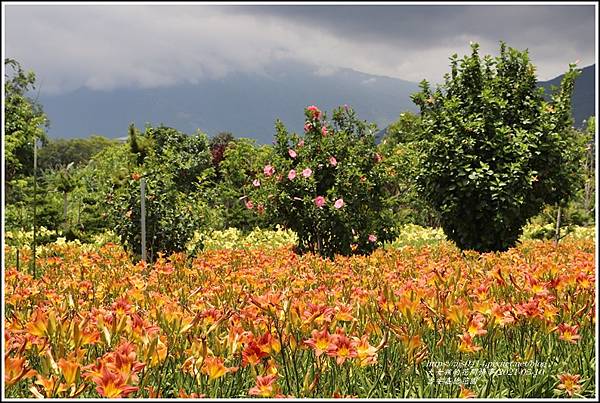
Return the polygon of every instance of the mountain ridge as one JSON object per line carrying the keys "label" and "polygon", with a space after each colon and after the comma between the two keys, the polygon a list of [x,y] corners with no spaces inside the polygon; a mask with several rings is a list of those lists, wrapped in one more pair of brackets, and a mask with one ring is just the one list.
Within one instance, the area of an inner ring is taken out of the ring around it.
{"label": "mountain ridge", "polygon": [[[268,66],[262,74],[234,73],[220,80],[202,80],[194,84],[186,83],[171,87],[145,89],[125,88],[108,91],[101,91],[82,88],[64,94],[52,95],[41,94],[39,99],[50,120],[49,138],[68,138],[87,137],[94,134],[114,138],[126,136],[128,124],[133,123],[139,126],[164,124],[190,134],[199,129],[211,136],[223,131],[233,132],[234,137],[252,137],[260,144],[270,144],[273,138],[275,121],[279,117],[290,131],[301,132],[304,123],[303,108],[314,103],[326,112],[346,103],[355,109],[359,118],[376,123],[383,131],[405,111],[417,112],[418,108],[410,101],[410,94],[419,91],[418,83],[341,68],[324,69],[317,66],[283,63]],[[594,64],[582,69],[583,73],[576,81],[573,105],[576,125],[594,113],[595,89]],[[545,88],[560,82],[562,75],[539,84]]]}

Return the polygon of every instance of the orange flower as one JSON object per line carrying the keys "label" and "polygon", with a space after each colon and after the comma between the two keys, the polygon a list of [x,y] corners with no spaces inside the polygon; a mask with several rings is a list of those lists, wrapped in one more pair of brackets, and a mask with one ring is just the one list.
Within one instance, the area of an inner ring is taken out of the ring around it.
{"label": "orange flower", "polygon": [[476,352],[482,349],[483,348],[474,344],[471,335],[467,332],[466,332],[461,336],[459,336],[461,342],[459,346],[459,351],[469,353]]}
{"label": "orange flower", "polygon": [[61,358],[58,363],[58,365],[65,379],[67,388],[74,384],[80,367],[79,363],[71,361],[68,361],[63,358]]}
{"label": "orange flower", "polygon": [[581,388],[580,383],[580,375],[572,375],[568,373],[559,375],[560,384],[558,385],[558,389],[563,390],[571,397],[576,393],[580,391]]}
{"label": "orange flower", "polygon": [[29,333],[35,336],[42,337],[46,337],[48,334],[48,319],[45,313],[42,309],[38,308],[35,312],[35,319],[27,325],[27,329]]}
{"label": "orange flower", "polygon": [[110,372],[106,366],[102,366],[100,370],[100,376],[93,376],[92,379],[97,386],[96,391],[103,397],[113,398],[126,397],[133,392],[137,391],[139,389],[133,386],[127,385],[120,374]]}
{"label": "orange flower", "polygon": [[371,346],[368,340],[368,335],[363,335],[360,339],[356,337],[353,338],[355,343],[356,349],[356,356],[358,359],[361,367],[376,364],[377,360],[377,347]]}
{"label": "orange flower", "polygon": [[461,385],[460,387],[460,391],[459,398],[474,398],[478,396],[472,391],[464,387],[464,385]]}
{"label": "orange flower", "polygon": [[477,313],[470,321],[467,327],[467,331],[471,337],[484,335],[487,334],[487,330],[484,329],[484,325],[485,317]]}
{"label": "orange flower", "polygon": [[27,364],[24,357],[18,357],[12,358],[5,354],[5,382],[6,386],[10,386],[18,382],[23,379],[27,379],[33,377],[38,373],[36,371],[31,369],[27,370]]}
{"label": "orange flower", "polygon": [[214,380],[219,378],[223,376],[229,372],[235,372],[237,369],[237,367],[232,367],[228,368],[224,366],[223,358],[208,356],[204,361],[202,369],[202,372],[209,376],[209,380]]}
{"label": "orange flower", "polygon": [[336,314],[335,319],[339,321],[351,321],[353,320],[352,311],[352,307],[348,305],[340,305],[336,307],[337,314],[336,312]]}
{"label": "orange flower", "polygon": [[256,385],[249,390],[249,394],[254,396],[267,397],[273,396],[277,391],[277,386],[275,382],[277,378],[277,375],[269,375],[265,376],[258,376],[256,381]]}
{"label": "orange flower", "polygon": [[355,343],[347,337],[342,329],[338,329],[338,331],[331,338],[332,343],[331,344],[327,351],[327,355],[332,357],[336,357],[336,361],[338,365],[343,364],[347,359],[354,358],[358,355],[356,350]]}
{"label": "orange flower", "polygon": [[408,352],[408,354],[410,354],[420,346],[422,345],[421,337],[419,335],[411,336],[405,335],[401,335],[401,337],[400,338]]}
{"label": "orange flower", "polygon": [[328,351],[331,346],[332,348],[332,343],[331,336],[325,327],[321,332],[317,331],[316,329],[312,331],[312,337],[304,342],[306,344],[312,347],[315,351],[316,356],[319,357],[323,353]]}
{"label": "orange flower", "polygon": [[248,345],[242,352],[242,366],[252,365],[253,366],[257,365],[261,360],[264,357],[268,356],[268,354],[264,352],[256,342],[253,339]]}
{"label": "orange flower", "polygon": [[559,339],[566,341],[575,345],[580,338],[580,336],[578,333],[579,325],[571,326],[567,324],[563,323],[558,325],[557,329],[560,334]]}
{"label": "orange flower", "polygon": [[501,305],[494,303],[492,310],[492,315],[491,321],[499,323],[503,327],[509,324],[514,322],[515,320],[510,311],[510,307]]}

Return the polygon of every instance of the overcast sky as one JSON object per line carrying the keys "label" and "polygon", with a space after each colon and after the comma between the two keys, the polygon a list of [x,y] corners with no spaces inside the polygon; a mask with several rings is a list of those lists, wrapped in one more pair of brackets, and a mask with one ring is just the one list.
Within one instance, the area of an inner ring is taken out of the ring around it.
{"label": "overcast sky", "polygon": [[496,55],[500,39],[515,48],[529,50],[540,80],[547,80],[565,72],[569,63],[578,60],[581,67],[595,63],[595,6],[590,5],[383,5],[296,5],[188,5],[178,6],[154,4],[125,5],[34,5],[5,3],[4,56],[17,59],[25,68],[34,70],[45,92],[65,92],[84,86],[94,89],[107,90],[124,86],[147,87],[166,86],[205,79],[223,78],[232,72],[263,72],[274,61],[291,60],[314,65],[318,74],[329,74],[339,67],[350,68],[370,74],[383,75],[414,81],[426,79],[437,83],[448,70],[448,57],[455,52],[461,56],[469,52],[469,41],[481,43],[482,53]]}

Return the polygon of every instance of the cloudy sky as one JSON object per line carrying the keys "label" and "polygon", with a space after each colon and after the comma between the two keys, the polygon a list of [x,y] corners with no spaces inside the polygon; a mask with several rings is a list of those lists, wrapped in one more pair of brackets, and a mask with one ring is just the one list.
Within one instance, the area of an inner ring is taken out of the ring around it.
{"label": "cloudy sky", "polygon": [[596,10],[592,3],[576,5],[329,5],[220,5],[190,4],[177,6],[156,4],[124,5],[35,5],[3,3],[5,23],[4,48],[5,56],[14,58],[36,73],[44,91],[52,93],[66,92],[83,86],[100,90],[128,87],[150,88],[225,77],[231,72],[254,72],[265,75],[266,68],[275,61],[290,60],[314,65],[317,74],[329,74],[339,67],[350,68],[366,73],[419,81],[425,78],[436,83],[448,70],[448,58],[452,53],[466,54],[470,41],[481,43],[482,53],[496,54],[499,40],[505,40],[509,46],[529,50],[540,80],[550,79],[566,71],[569,63],[578,60],[581,67],[595,63],[595,26]]}

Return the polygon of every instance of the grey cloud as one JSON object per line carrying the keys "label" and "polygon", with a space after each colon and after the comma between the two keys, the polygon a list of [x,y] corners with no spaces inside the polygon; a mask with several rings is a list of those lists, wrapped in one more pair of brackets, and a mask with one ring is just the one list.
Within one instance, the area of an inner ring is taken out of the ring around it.
{"label": "grey cloud", "polygon": [[448,69],[448,57],[453,53],[469,53],[469,41],[481,42],[482,52],[496,54],[499,39],[518,49],[528,48],[542,80],[551,78],[565,71],[569,62],[580,59],[582,66],[595,63],[594,6],[519,5],[501,6],[459,6],[455,5],[391,6],[316,6],[98,5],[15,5],[5,5],[5,52],[36,72],[46,91],[61,92],[85,86],[95,89],[109,89],[117,87],[159,87],[211,78],[222,78],[233,72],[268,74],[269,66],[280,60],[293,60],[315,66],[315,74],[329,74],[342,66],[372,74],[386,75],[416,81],[426,78],[438,82]]}

